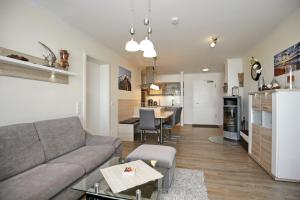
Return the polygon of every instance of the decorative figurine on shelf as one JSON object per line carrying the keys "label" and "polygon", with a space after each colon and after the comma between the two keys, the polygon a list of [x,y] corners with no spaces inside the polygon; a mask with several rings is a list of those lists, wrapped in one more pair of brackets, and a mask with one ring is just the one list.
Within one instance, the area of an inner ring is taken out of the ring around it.
{"label": "decorative figurine on shelf", "polygon": [[277,81],[275,77],[274,77],[272,81],[271,80],[272,89],[280,89],[280,85]]}
{"label": "decorative figurine on shelf", "polygon": [[60,50],[60,68],[61,66],[64,70],[68,70],[69,64],[68,62],[69,54],[67,50]]}
{"label": "decorative figurine on shelf", "polygon": [[57,58],[56,57],[52,50],[44,44],[43,43],[39,41],[38,43],[44,47],[46,49],[47,53],[46,55],[43,55],[45,60],[47,63],[46,65],[50,67],[56,67],[56,63],[55,63]]}
{"label": "decorative figurine on shelf", "polygon": [[264,77],[263,76],[259,76],[258,83],[258,91],[263,91],[264,86],[265,84]]}

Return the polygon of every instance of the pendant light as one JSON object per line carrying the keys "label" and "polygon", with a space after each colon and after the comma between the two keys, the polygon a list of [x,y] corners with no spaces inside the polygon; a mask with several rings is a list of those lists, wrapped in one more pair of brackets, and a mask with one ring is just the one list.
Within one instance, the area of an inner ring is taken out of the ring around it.
{"label": "pendant light", "polygon": [[133,36],[135,32],[133,27],[130,28],[130,33],[132,37],[126,44],[125,46],[125,50],[132,52],[135,52],[139,50],[140,48],[139,49],[139,44],[134,40]]}
{"label": "pendant light", "polygon": [[134,29],[134,17],[133,0],[131,0],[131,6],[132,20],[132,24],[130,30],[131,39],[127,42],[125,46],[125,50],[132,52],[135,52],[140,50],[143,51],[143,56],[146,58],[153,58],[157,56],[157,54],[154,48],[154,46],[152,42],[149,37],[152,32],[152,29],[150,25],[150,21],[151,5],[151,0],[148,0],[148,3],[146,7],[148,6],[147,11],[148,9],[147,14],[144,20],[144,24],[147,28],[147,33],[144,40],[143,40],[138,44],[134,39],[135,30]]}
{"label": "pendant light", "polygon": [[154,76],[155,72],[156,64],[157,57],[155,57],[157,56],[153,57],[153,65],[152,69],[153,79],[153,83],[151,83],[150,86],[151,89],[156,90],[160,90],[159,86],[155,84],[154,83],[155,81]]}
{"label": "pendant light", "polygon": [[152,90],[159,90],[159,86],[154,84],[151,84],[150,87]]}
{"label": "pendant light", "polygon": [[144,20],[144,24],[145,26],[149,26],[147,29],[147,34],[145,38],[145,39],[140,42],[140,50],[143,51],[154,49],[154,45],[153,44],[149,38],[149,36],[152,32],[152,29],[149,25],[150,22],[147,16]]}
{"label": "pendant light", "polygon": [[152,58],[157,57],[157,54],[154,48],[150,48],[152,49],[147,49],[143,52],[143,56],[146,58]]}
{"label": "pendant light", "polygon": [[139,47],[140,45],[140,50],[143,51],[154,49],[154,46],[152,42],[151,43],[151,39],[150,41],[147,35],[145,38],[145,39],[140,42]]}
{"label": "pendant light", "polygon": [[132,52],[135,52],[140,50],[139,45],[134,39],[135,30],[134,29],[134,11],[133,0],[131,0],[131,27],[129,33],[130,31],[131,39],[126,43],[125,48],[125,50]]}
{"label": "pendant light", "polygon": [[148,0],[148,14],[145,18],[144,20],[144,24],[147,28],[147,35],[144,40],[143,39],[140,43],[140,50],[143,51],[143,56],[146,58],[153,58],[157,56],[157,54],[154,48],[154,46],[152,42],[149,38],[150,34],[152,33],[152,29],[150,25],[150,21],[151,7],[151,0]]}

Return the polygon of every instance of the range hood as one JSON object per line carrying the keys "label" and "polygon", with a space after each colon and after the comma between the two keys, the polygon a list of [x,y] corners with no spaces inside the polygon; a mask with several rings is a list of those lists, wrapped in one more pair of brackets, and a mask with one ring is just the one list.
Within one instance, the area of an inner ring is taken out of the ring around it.
{"label": "range hood", "polygon": [[159,90],[159,86],[154,84],[155,80],[155,72],[156,62],[156,58],[152,59],[154,60],[153,66],[146,66],[146,67],[143,73],[142,74],[142,83],[141,87],[147,89]]}

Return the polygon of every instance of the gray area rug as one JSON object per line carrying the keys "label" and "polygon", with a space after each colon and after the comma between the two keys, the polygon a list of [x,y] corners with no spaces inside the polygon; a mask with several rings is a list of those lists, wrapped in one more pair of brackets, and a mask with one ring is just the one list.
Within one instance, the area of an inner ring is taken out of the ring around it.
{"label": "gray area rug", "polygon": [[205,185],[204,182],[204,173],[200,170],[194,170],[188,169],[176,168],[175,171],[175,179],[168,193],[164,193],[159,196],[159,200],[208,200],[207,190]]}

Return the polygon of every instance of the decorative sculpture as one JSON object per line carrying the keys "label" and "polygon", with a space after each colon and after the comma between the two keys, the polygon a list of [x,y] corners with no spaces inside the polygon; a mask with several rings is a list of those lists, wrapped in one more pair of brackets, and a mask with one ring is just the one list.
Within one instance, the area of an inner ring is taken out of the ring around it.
{"label": "decorative sculpture", "polygon": [[56,59],[57,59],[55,55],[51,49],[41,42],[39,41],[38,43],[46,49],[47,53],[46,55],[43,55],[46,62],[47,62],[47,66],[52,67],[56,67],[55,65]]}
{"label": "decorative sculpture", "polygon": [[60,68],[61,66],[64,70],[68,70],[69,64],[68,62],[69,54],[67,50],[60,50]]}

